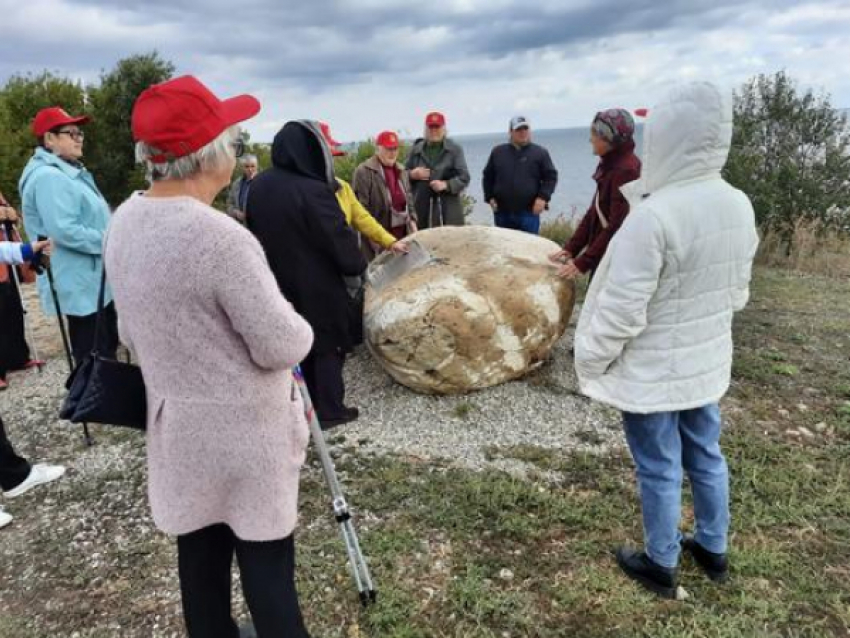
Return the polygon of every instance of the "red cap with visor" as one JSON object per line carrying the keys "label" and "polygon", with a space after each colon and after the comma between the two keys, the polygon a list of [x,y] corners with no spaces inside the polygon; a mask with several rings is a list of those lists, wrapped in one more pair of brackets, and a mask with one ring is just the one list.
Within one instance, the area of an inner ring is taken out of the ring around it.
{"label": "red cap with visor", "polygon": [[397,133],[390,131],[383,131],[376,137],[376,145],[392,150],[399,148],[399,139]]}
{"label": "red cap with visor", "polygon": [[32,122],[31,127],[33,133],[38,137],[42,137],[48,132],[58,127],[73,124],[80,125],[88,123],[91,117],[85,116],[71,116],[62,108],[57,106],[42,109],[36,115]]}
{"label": "red cap with visor", "polygon": [[230,127],[256,115],[261,107],[257,99],[249,95],[242,95],[221,101],[206,86],[193,76],[183,76],[149,87],[139,96],[134,105],[131,124],[134,139],[159,150],[161,154],[150,158],[155,162],[162,162],[185,156],[199,150],[214,140]]}

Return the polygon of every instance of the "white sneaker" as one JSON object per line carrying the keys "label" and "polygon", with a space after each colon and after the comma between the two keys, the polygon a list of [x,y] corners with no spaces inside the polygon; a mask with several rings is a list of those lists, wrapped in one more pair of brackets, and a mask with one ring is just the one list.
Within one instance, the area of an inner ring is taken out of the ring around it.
{"label": "white sneaker", "polygon": [[22,495],[34,487],[54,481],[60,478],[65,472],[65,467],[40,464],[32,465],[31,471],[25,481],[15,488],[4,493],[7,498],[14,498]]}
{"label": "white sneaker", "polygon": [[8,525],[13,521],[13,517],[7,513],[0,507],[0,529]]}

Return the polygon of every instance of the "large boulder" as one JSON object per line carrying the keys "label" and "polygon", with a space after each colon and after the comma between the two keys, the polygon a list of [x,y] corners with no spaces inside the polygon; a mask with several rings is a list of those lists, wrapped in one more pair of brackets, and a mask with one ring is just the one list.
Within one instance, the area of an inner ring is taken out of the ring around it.
{"label": "large boulder", "polygon": [[[391,279],[378,289],[367,285],[364,321],[365,340],[371,352],[391,376],[407,387],[424,393],[441,394],[465,393],[515,379],[541,364],[567,327],[573,307],[575,290],[573,283],[559,279],[547,256],[560,248],[553,242],[527,233],[483,226],[443,227],[418,232],[412,237],[433,255],[432,262]],[[384,254],[369,267],[373,276],[391,260],[408,259]]]}

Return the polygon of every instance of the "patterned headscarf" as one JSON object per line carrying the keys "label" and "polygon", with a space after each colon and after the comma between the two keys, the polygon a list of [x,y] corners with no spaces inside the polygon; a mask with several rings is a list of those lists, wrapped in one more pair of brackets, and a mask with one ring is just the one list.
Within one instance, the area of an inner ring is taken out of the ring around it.
{"label": "patterned headscarf", "polygon": [[635,127],[634,121],[630,113],[624,109],[616,108],[598,112],[595,117],[592,124],[592,130],[598,135],[616,147],[632,139]]}

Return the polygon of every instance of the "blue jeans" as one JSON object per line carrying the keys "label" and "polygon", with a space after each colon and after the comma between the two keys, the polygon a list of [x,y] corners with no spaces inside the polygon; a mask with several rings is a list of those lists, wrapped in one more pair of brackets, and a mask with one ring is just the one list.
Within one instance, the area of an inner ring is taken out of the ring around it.
{"label": "blue jeans", "polygon": [[667,568],[677,567],[680,549],[681,490],[684,470],[690,479],[694,503],[695,525],[695,540],[709,552],[726,553],[729,522],[729,481],[727,464],[719,445],[721,419],[719,405],[713,404],[689,411],[646,414],[623,413],[626,437],[635,463],[641,499],[646,552],[653,561]]}
{"label": "blue jeans", "polygon": [[539,234],[540,222],[540,216],[528,211],[517,213],[498,212],[494,212],[495,224],[497,227],[517,230],[534,234]]}

